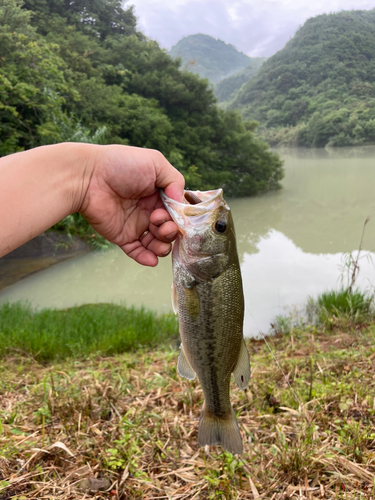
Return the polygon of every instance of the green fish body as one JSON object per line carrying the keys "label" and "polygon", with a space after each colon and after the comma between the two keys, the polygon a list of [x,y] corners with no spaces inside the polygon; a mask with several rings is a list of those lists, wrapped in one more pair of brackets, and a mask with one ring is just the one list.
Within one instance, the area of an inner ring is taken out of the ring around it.
{"label": "green fish body", "polygon": [[243,336],[244,303],[241,274],[231,213],[224,200],[221,190],[202,192],[185,192],[183,204],[167,198],[163,192],[162,199],[172,218],[180,228],[180,234],[174,245],[172,256],[174,277],[172,299],[173,307],[179,318],[179,327],[182,344],[177,367],[180,375],[191,380],[197,376],[201,384],[205,400],[199,423],[198,442],[200,446],[220,444],[227,451],[238,454],[242,453],[243,449],[242,441],[236,418],[230,402],[230,382],[232,372],[238,388],[245,389],[250,381],[250,365],[248,353]]}

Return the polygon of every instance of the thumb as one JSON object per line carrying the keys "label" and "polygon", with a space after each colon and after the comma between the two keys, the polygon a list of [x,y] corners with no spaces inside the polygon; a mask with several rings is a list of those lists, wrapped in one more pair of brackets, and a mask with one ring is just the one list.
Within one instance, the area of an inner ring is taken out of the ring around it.
{"label": "thumb", "polygon": [[167,159],[161,154],[160,155],[159,160],[155,162],[156,174],[156,179],[155,184],[157,188],[163,189],[165,193],[168,197],[178,201],[182,200],[185,182],[183,175],[169,163]]}

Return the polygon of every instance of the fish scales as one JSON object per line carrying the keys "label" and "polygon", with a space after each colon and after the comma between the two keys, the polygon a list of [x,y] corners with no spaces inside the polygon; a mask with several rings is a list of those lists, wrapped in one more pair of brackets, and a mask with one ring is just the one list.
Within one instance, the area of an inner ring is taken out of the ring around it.
{"label": "fish scales", "polygon": [[219,444],[225,449],[233,453],[242,453],[242,442],[235,415],[230,403],[230,381],[232,372],[238,386],[244,390],[250,380],[250,367],[248,354],[243,338],[243,327],[244,305],[242,282],[231,213],[222,196],[222,190],[205,192],[185,192],[184,203],[179,203],[161,194],[165,205],[181,232],[174,245],[172,256],[173,260],[174,290],[172,300],[179,317],[180,333],[182,343],[178,363],[178,370],[181,375],[191,380],[197,375],[203,390],[205,401],[201,415],[198,436],[199,446]]}
{"label": "fish scales", "polygon": [[[199,298],[200,309],[197,316],[191,315],[188,307],[184,307],[184,303],[188,303],[187,296],[191,295],[191,291],[185,287],[178,279],[176,283],[178,301],[180,333],[185,352],[193,369],[198,376],[204,392],[206,408],[214,414],[223,416],[231,413],[229,391],[231,375],[237,361],[242,342],[243,298],[241,277],[236,264],[232,264],[232,266],[211,282],[196,285],[196,292]],[[176,276],[182,270],[176,270]],[[232,284],[237,282],[237,286],[233,287]],[[224,381],[219,385],[218,380]]]}

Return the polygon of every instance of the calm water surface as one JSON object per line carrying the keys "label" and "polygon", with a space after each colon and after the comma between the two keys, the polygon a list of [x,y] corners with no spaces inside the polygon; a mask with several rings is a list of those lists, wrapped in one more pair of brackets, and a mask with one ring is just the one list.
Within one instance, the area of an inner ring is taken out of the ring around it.
{"label": "calm water surface", "polygon": [[[368,252],[375,252],[375,147],[329,150],[285,150],[280,153],[285,160],[285,177],[282,190],[259,197],[229,200],[235,223],[244,284],[246,307],[245,334],[249,336],[268,331],[270,323],[275,316],[303,306],[308,296],[340,285],[341,266],[343,262],[343,253],[357,250],[366,216],[371,218],[365,233],[363,248]],[[170,290],[172,278],[170,257],[161,260],[157,268],[147,269],[136,264],[115,248],[107,252],[92,253],[62,263],[23,280],[0,292],[0,303],[7,301],[28,300],[33,306],[62,308],[85,303],[112,302],[146,306],[160,312],[170,312]],[[375,284],[375,268],[369,259],[363,258],[358,283],[364,288]]]}

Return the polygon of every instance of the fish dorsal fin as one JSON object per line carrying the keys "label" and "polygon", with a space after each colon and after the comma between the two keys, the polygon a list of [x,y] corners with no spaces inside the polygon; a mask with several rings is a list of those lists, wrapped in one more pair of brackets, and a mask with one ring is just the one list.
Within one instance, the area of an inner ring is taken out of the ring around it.
{"label": "fish dorsal fin", "polygon": [[176,314],[178,314],[178,303],[177,290],[174,282],[172,282],[172,288],[171,299],[173,312]]}
{"label": "fish dorsal fin", "polygon": [[235,368],[233,372],[234,378],[236,384],[239,388],[244,390],[248,386],[250,379],[251,374],[250,365],[250,361],[248,351],[244,339],[242,341],[239,357]]}
{"label": "fish dorsal fin", "polygon": [[177,369],[178,373],[183,377],[189,380],[191,380],[195,379],[196,375],[196,374],[190,365],[186,358],[182,345],[181,345],[180,349],[180,353],[178,358]]}

